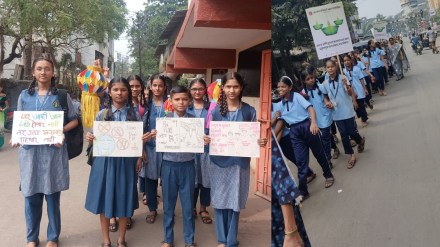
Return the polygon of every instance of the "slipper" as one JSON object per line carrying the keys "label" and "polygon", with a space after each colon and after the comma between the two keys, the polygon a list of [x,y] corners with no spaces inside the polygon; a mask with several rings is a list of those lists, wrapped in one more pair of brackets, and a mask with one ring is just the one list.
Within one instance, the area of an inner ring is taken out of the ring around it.
{"label": "slipper", "polygon": [[109,231],[112,232],[116,232],[118,229],[118,225],[119,227],[118,219],[117,221],[116,218],[114,223],[110,223],[109,226]]}
{"label": "slipper", "polygon": [[[211,224],[212,222],[212,218],[210,216],[208,211],[204,210],[205,211],[200,211],[199,214],[201,217],[202,222],[205,224]],[[207,215],[208,216],[204,216],[201,214],[206,213]]]}
{"label": "slipper", "polygon": [[101,247],[112,247],[111,243],[101,243]]}
{"label": "slipper", "polygon": [[330,178],[326,178],[325,183],[325,188],[329,188],[330,187],[334,184],[335,180],[334,177],[328,177]]}
{"label": "slipper", "polygon": [[348,169],[352,169],[355,165],[357,161],[357,160],[356,156],[354,159],[350,158],[348,162],[347,167]]}
{"label": "slipper", "polygon": [[38,247],[40,243],[40,240],[38,238],[34,241],[28,241],[27,244],[34,242],[35,243],[35,247]]}
{"label": "slipper", "polygon": [[313,175],[307,177],[307,184],[314,180],[316,177],[317,176],[316,173],[311,174]]}
{"label": "slipper", "polygon": [[148,214],[146,217],[146,222],[150,224],[154,224],[156,220],[157,215],[157,211],[156,210],[154,214]]}
{"label": "slipper", "polygon": [[126,230],[129,230],[133,227],[134,223],[134,218],[133,220],[130,216],[127,220],[126,226]]}
{"label": "slipper", "polygon": [[168,244],[169,246],[170,247],[174,247],[173,243],[168,243],[164,241],[161,242],[161,247],[165,244]]}
{"label": "slipper", "polygon": [[123,242],[117,243],[117,247],[128,247],[127,242],[125,241]]}
{"label": "slipper", "polygon": [[363,137],[360,144],[358,146],[358,153],[362,153],[364,151],[365,143],[365,137]]}

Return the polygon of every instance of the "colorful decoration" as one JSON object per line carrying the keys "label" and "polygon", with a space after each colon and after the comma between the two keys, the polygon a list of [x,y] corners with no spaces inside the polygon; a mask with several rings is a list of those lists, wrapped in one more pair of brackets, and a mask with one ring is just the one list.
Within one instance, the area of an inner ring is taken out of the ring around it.
{"label": "colorful decoration", "polygon": [[99,111],[100,103],[100,99],[98,95],[106,90],[108,86],[108,82],[104,77],[102,68],[97,66],[89,66],[77,76],[78,85],[82,92],[81,101],[81,106],[83,125],[88,128],[93,127],[94,120],[96,116]]}
{"label": "colorful decoration", "polygon": [[168,94],[168,99],[163,103],[163,107],[165,114],[168,114],[174,111],[174,109],[171,102],[170,96]]}
{"label": "colorful decoration", "polygon": [[206,128],[209,128],[211,113],[217,105],[221,92],[221,79],[217,79],[217,80],[213,82],[208,86],[207,91],[209,98],[210,102],[210,106],[208,110],[208,113],[206,121]]}

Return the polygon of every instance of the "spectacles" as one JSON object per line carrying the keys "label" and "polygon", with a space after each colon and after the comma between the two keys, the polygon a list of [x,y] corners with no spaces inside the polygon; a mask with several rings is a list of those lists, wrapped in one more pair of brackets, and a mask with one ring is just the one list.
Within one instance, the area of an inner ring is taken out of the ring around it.
{"label": "spectacles", "polygon": [[193,92],[201,92],[205,91],[205,88],[191,88],[190,90]]}

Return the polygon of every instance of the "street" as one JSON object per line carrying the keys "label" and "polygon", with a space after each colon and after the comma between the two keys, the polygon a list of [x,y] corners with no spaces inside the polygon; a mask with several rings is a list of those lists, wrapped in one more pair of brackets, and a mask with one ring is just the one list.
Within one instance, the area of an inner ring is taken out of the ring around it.
{"label": "street", "polygon": [[[60,246],[67,247],[97,247],[102,242],[99,217],[86,211],[84,207],[90,168],[86,163],[85,148],[82,155],[70,161],[70,189],[61,193],[61,209],[62,227],[60,239]],[[5,144],[0,151],[0,173],[3,177],[0,181],[0,231],[2,238],[2,246],[26,246],[26,230],[24,214],[24,199],[18,189],[19,181],[18,151]],[[253,195],[254,180],[252,174],[249,198],[245,210],[241,211],[240,218],[238,239],[241,246],[248,246],[265,247],[270,245],[270,203],[262,198]],[[127,232],[126,239],[130,247],[158,247],[163,239],[163,220],[162,201],[160,200],[157,219],[154,225],[147,224],[145,220],[146,208],[142,203],[142,196],[140,193],[140,209],[135,211],[133,229]],[[215,230],[213,224],[209,225],[203,224],[199,215],[196,220],[195,242],[201,247],[211,247],[217,245]],[[181,209],[178,201],[175,213],[176,219],[174,230],[175,234],[175,246],[184,247]],[[46,241],[47,218],[45,205],[44,207],[40,233],[41,246],[45,246]],[[117,240],[117,233],[111,233],[111,239],[114,247]],[[10,140],[10,133],[6,133],[5,142]],[[209,206],[208,210],[213,217],[213,209]]]}
{"label": "street", "polygon": [[[384,247],[439,246],[440,238],[440,192],[440,163],[438,158],[440,139],[439,94],[440,90],[438,70],[440,66],[440,55],[435,55],[428,49],[423,49],[423,55],[417,57],[410,47],[408,38],[403,39],[411,67],[403,80],[397,82],[395,77],[391,78],[386,89],[388,96],[382,97],[374,95],[375,104],[374,111],[369,111],[369,127],[359,128],[361,135],[366,136],[366,144],[364,153],[358,155],[358,161],[355,167],[349,171],[346,167],[348,156],[342,155],[334,162],[335,166],[333,170],[336,180],[335,184],[330,189],[324,189],[324,179],[315,160],[311,156],[312,167],[318,174],[318,179],[309,184],[310,198],[303,203],[302,213],[312,246],[345,247],[366,247],[377,246]],[[337,146],[343,151],[341,141]],[[297,169],[293,168],[295,174]]]}

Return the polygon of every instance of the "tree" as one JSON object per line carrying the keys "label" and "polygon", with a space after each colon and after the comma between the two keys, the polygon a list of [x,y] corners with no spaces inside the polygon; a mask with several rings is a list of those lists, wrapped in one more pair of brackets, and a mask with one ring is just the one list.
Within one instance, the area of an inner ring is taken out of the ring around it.
{"label": "tree", "polygon": [[[123,0],[84,0],[80,1],[62,0],[44,0],[40,1],[18,0],[3,0],[3,4],[9,11],[9,18],[2,23],[11,30],[21,39],[25,39],[26,44],[25,48],[32,49],[30,46],[37,45],[43,47],[44,52],[48,53],[54,62],[56,68],[60,67],[56,58],[57,52],[69,51],[72,52],[78,49],[89,46],[94,42],[106,44],[107,40],[117,38],[125,29],[127,25],[125,18],[127,11]],[[25,68],[25,75],[28,70]],[[26,56],[27,59],[31,58]]]}
{"label": "tree", "polygon": [[164,43],[160,39],[160,35],[165,28],[171,18],[177,10],[187,9],[187,1],[177,0],[159,0],[151,2],[145,6],[145,9],[136,13],[136,17],[133,19],[133,23],[130,27],[128,32],[131,54],[135,61],[132,65],[132,71],[141,75],[153,74],[158,72],[158,58],[154,57],[154,54],[157,46]]}
{"label": "tree", "polygon": [[[272,50],[276,50],[279,51],[281,64],[280,73],[288,76],[292,78],[298,77],[298,71],[295,71],[290,57],[290,51],[295,47],[303,46],[313,48],[313,40],[305,10],[308,8],[322,5],[330,3],[338,2],[341,0],[310,0],[306,1],[290,0],[272,0]],[[347,17],[356,12],[356,6],[352,1],[348,0],[343,0],[344,8]]]}

